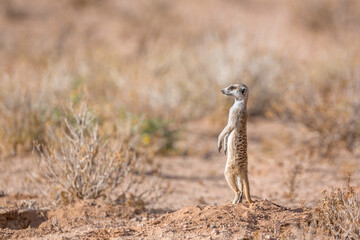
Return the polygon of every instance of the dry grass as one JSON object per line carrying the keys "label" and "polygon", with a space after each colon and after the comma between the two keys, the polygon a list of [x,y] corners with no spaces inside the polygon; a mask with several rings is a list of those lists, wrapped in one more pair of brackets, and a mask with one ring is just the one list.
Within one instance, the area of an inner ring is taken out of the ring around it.
{"label": "dry grass", "polygon": [[[140,55],[132,61],[125,62],[120,56],[114,56],[101,48],[78,55],[74,60],[66,56],[61,59],[39,68],[29,87],[21,90],[13,89],[10,80],[3,82],[4,86],[0,92],[3,97],[16,103],[16,107],[6,107],[6,116],[9,120],[3,126],[15,132],[7,134],[14,140],[7,137],[1,138],[2,145],[13,145],[15,149],[21,147],[31,150],[31,143],[35,140],[43,143],[48,126],[59,126],[59,118],[63,116],[62,107],[63,103],[70,101],[75,103],[85,98],[98,113],[102,126],[110,135],[118,120],[123,119],[125,115],[131,115],[131,118],[145,118],[144,139],[151,131],[153,138],[144,142],[154,143],[155,151],[162,153],[173,150],[178,139],[178,131],[184,122],[211,115],[220,120],[218,112],[222,112],[228,100],[219,94],[219,89],[233,82],[245,81],[252,90],[250,113],[263,116],[270,106],[271,98],[278,94],[277,89],[273,87],[281,74],[281,62],[273,53],[253,51],[245,47],[244,37],[233,35],[222,37],[215,35],[207,35],[199,39],[199,43],[189,46],[184,43],[170,47],[170,41],[165,45],[169,50],[165,52],[155,44],[154,48],[146,52],[146,56]],[[15,74],[19,74],[29,68],[38,66],[36,61],[28,65],[25,70],[17,69]],[[19,77],[17,86],[23,86],[27,78]],[[33,102],[42,103],[41,107],[26,107]],[[42,121],[34,123],[31,119],[32,113]],[[25,119],[21,124],[11,120],[16,118]],[[32,98],[23,99],[28,93]],[[154,125],[159,130],[149,129],[155,127],[150,125]],[[271,70],[271,74],[264,73]],[[26,139],[20,141],[16,138]]]}
{"label": "dry grass", "polygon": [[303,1],[292,1],[290,5],[290,9],[293,13],[294,17],[303,24],[309,28],[315,31],[321,31],[325,30],[330,31],[334,33],[344,28],[351,27],[349,28],[357,27],[360,22],[359,13],[359,6],[357,0],[347,0],[343,1],[329,0],[307,0]]}
{"label": "dry grass", "polygon": [[[0,87],[0,100],[2,104],[0,106],[0,135],[1,139],[0,144],[0,155],[7,156],[12,156],[17,154],[31,151],[34,141],[44,143],[46,135],[47,128],[51,125],[55,126],[59,124],[59,119],[61,111],[59,103],[65,92],[68,80],[66,73],[63,73],[61,68],[53,67],[45,70],[41,76],[32,71],[17,72],[10,74],[5,74],[1,76]],[[39,80],[33,81],[24,81],[23,74],[30,78],[34,78]]]}
{"label": "dry grass", "polygon": [[283,85],[283,95],[280,102],[274,104],[275,111],[279,112],[281,117],[287,120],[291,120],[302,124],[310,130],[316,133],[315,138],[306,140],[307,146],[311,145],[315,147],[315,151],[325,155],[330,155],[337,152],[335,150],[342,146],[346,147],[350,151],[354,150],[360,139],[360,122],[358,116],[360,109],[360,99],[358,96],[360,89],[360,74],[358,70],[359,63],[359,56],[356,52],[351,55],[342,55],[338,58],[329,58],[313,63],[313,65],[306,67],[298,77],[302,76],[301,80],[288,81],[286,85]]}

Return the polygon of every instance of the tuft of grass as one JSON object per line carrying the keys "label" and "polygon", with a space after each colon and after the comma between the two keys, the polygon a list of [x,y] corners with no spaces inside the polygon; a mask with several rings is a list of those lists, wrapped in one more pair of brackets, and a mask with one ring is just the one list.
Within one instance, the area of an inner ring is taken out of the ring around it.
{"label": "tuft of grass", "polygon": [[296,195],[296,190],[298,182],[298,179],[301,174],[303,170],[303,167],[301,161],[298,160],[289,172],[287,177],[286,180],[285,184],[288,190],[286,194],[285,193],[285,197],[287,197],[292,201],[293,201]]}

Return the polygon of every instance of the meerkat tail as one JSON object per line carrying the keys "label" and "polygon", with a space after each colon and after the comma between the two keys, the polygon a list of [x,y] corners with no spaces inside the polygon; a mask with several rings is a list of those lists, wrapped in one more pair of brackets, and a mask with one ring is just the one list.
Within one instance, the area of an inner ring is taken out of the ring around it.
{"label": "meerkat tail", "polygon": [[250,196],[250,191],[249,182],[247,178],[248,177],[244,177],[242,180],[242,182],[244,186],[245,196],[247,200],[249,203],[250,205],[253,202]]}

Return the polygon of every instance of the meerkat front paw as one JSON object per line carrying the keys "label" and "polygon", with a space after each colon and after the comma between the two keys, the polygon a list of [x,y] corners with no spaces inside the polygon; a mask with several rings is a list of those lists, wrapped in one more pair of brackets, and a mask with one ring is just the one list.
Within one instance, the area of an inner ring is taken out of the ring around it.
{"label": "meerkat front paw", "polygon": [[218,144],[218,151],[220,154],[222,147],[222,143],[220,141]]}

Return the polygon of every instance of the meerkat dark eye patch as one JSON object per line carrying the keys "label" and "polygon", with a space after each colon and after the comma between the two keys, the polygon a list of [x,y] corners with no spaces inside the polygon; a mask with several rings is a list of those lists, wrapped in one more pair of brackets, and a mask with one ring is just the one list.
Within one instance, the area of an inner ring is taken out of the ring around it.
{"label": "meerkat dark eye patch", "polygon": [[241,90],[242,94],[245,94],[246,92],[246,88],[244,88]]}
{"label": "meerkat dark eye patch", "polygon": [[233,90],[237,87],[234,86],[231,86],[230,85],[229,90]]}

